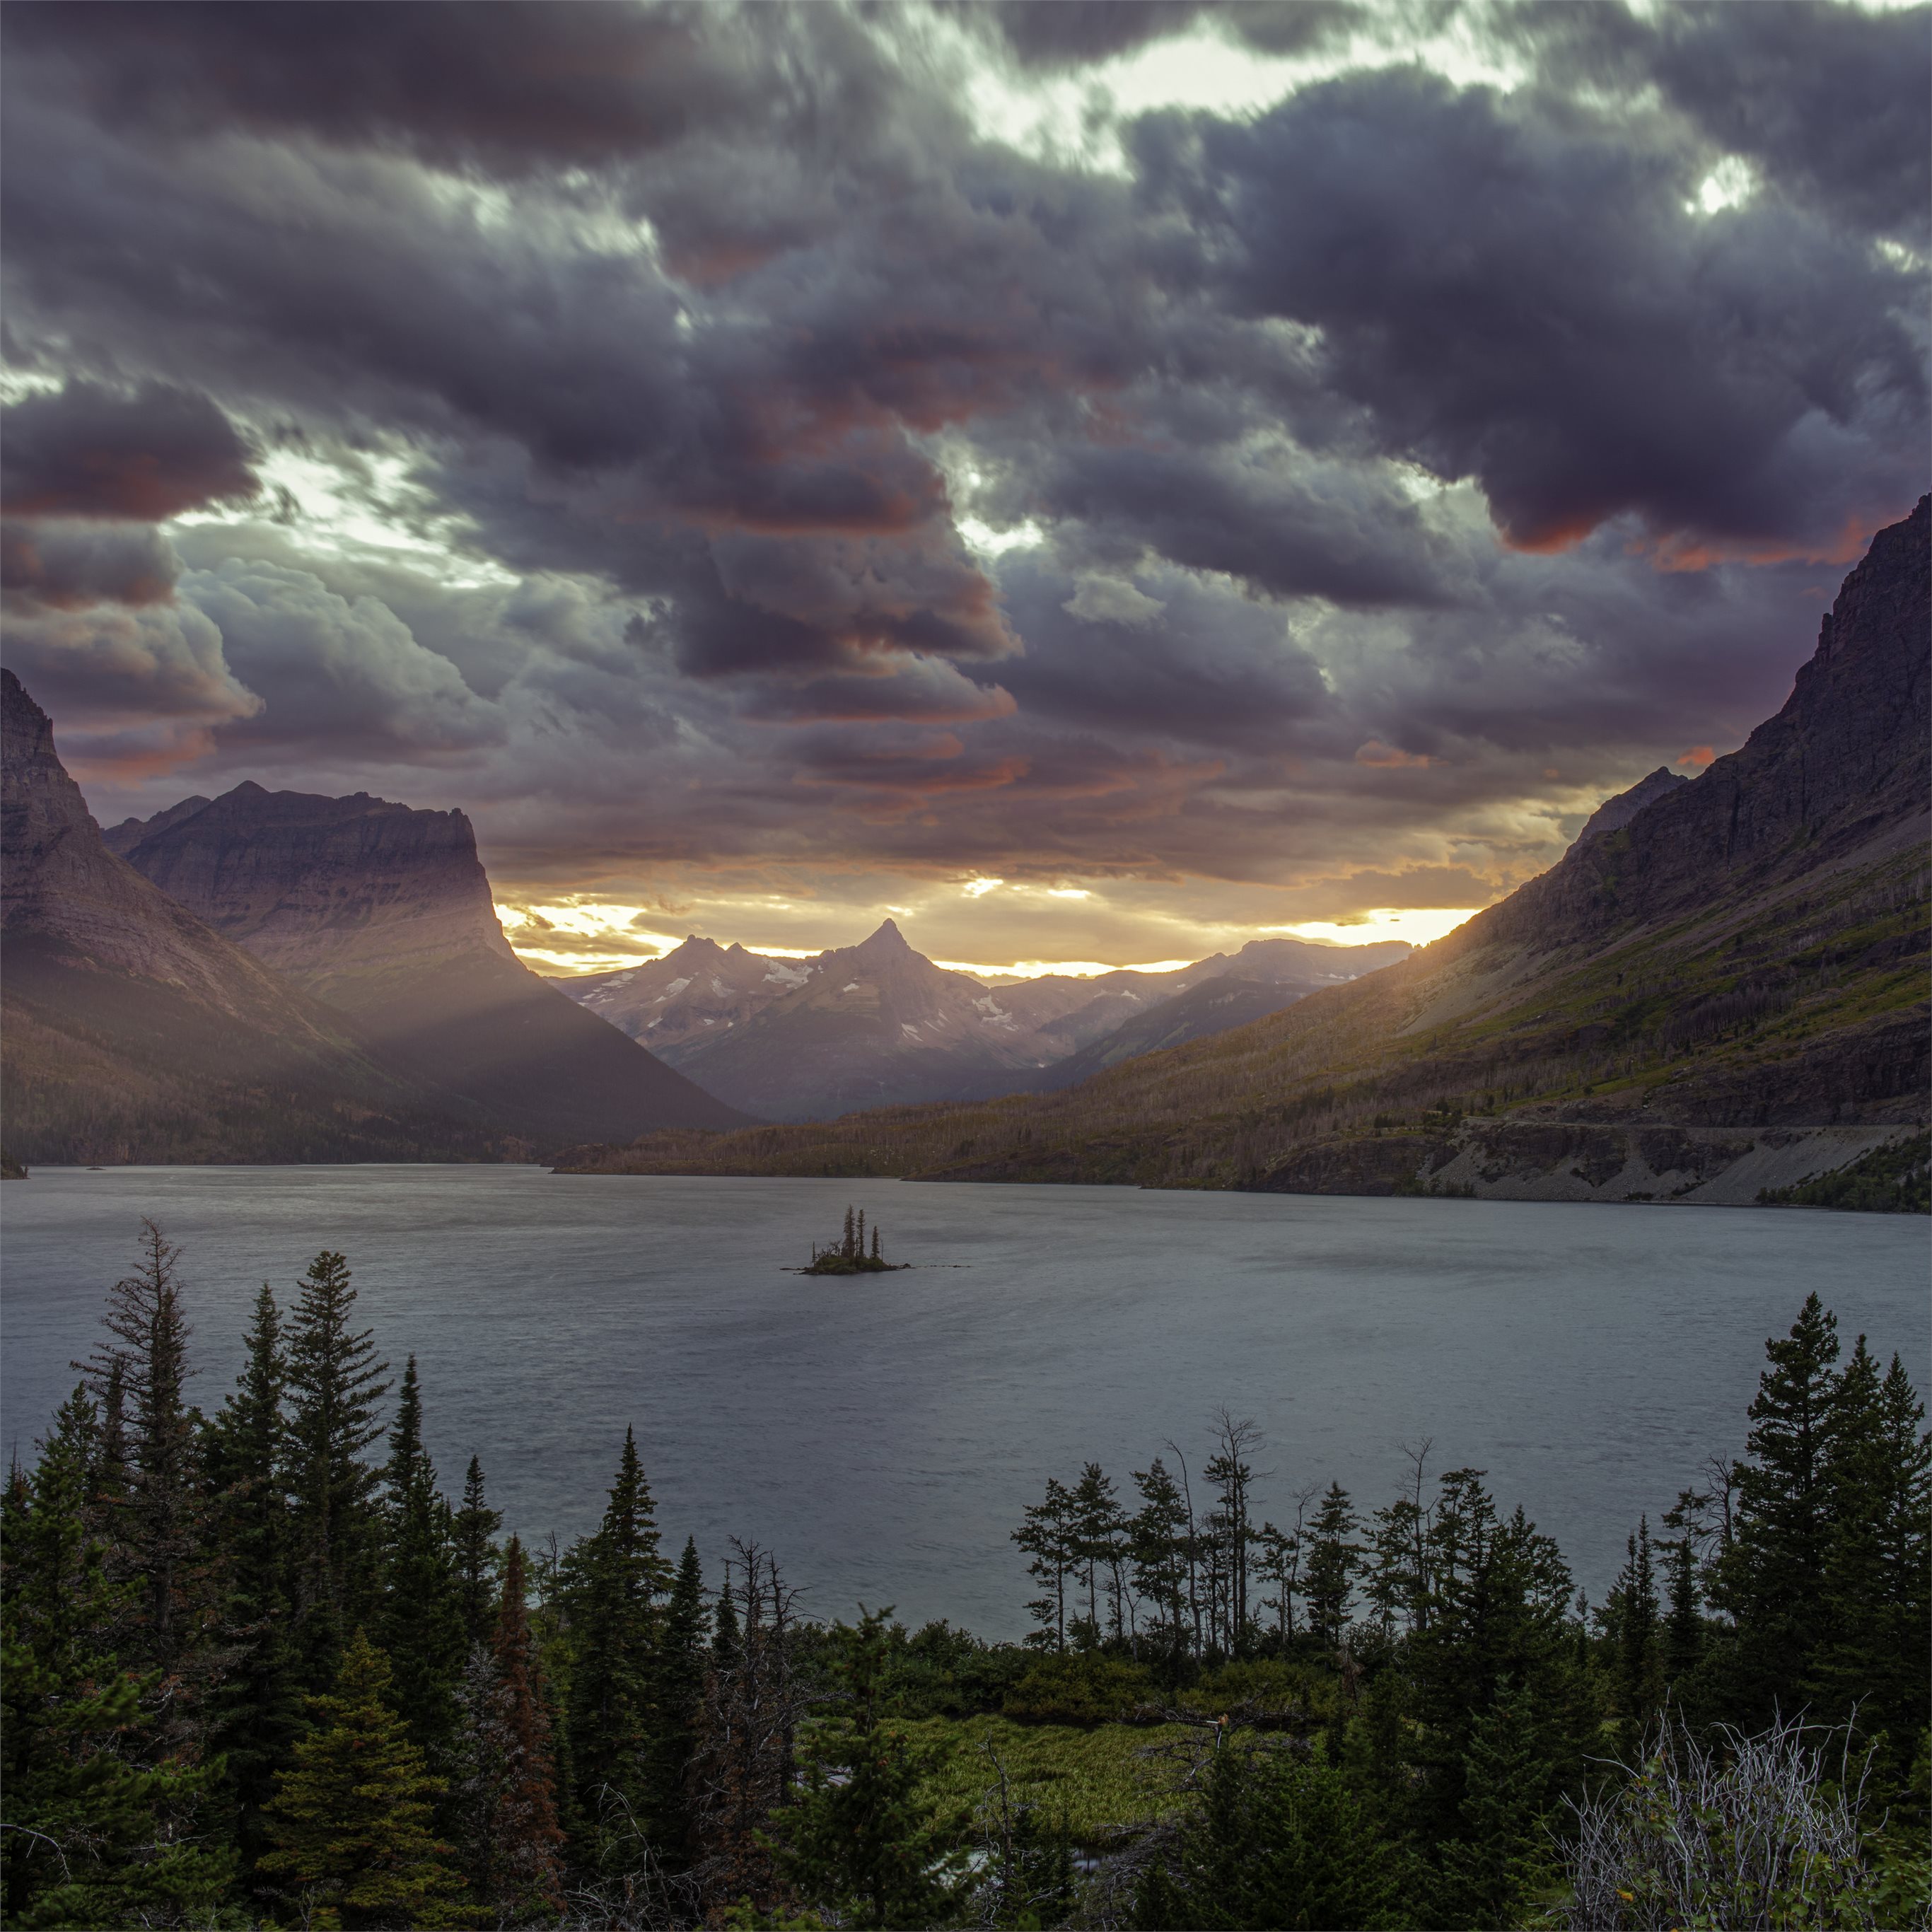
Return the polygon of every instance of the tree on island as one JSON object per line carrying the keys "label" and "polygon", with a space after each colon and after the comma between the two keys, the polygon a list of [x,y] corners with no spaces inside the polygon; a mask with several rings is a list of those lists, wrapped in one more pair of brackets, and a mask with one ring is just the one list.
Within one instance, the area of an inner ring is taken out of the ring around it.
{"label": "tree on island", "polygon": [[836,1244],[822,1250],[813,1243],[810,1264],[800,1272],[815,1274],[839,1274],[891,1271],[910,1264],[890,1263],[884,1259],[880,1228],[875,1222],[871,1228],[868,1247],[866,1214],[848,1204],[841,1235]]}

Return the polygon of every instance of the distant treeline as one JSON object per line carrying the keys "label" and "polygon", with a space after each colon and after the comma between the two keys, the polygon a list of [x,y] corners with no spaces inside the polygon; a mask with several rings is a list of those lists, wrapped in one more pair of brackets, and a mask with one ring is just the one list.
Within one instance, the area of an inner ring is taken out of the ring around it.
{"label": "distant treeline", "polygon": [[[1364,1516],[1336,1484],[1294,1490],[1278,1523],[1261,1510],[1253,1426],[1223,1412],[1198,1471],[1170,1444],[1122,1491],[1096,1465],[1047,1489],[1015,1534],[1037,1586],[1024,1644],[986,1643],[940,1623],[909,1634],[882,1610],[826,1626],[807,1618],[770,1552],[735,1542],[709,1582],[692,1542],[670,1557],[633,1436],[626,1432],[598,1528],[566,1547],[503,1538],[477,1460],[446,1496],[423,1446],[423,1396],[412,1360],[395,1381],[363,1329],[344,1257],[318,1255],[286,1307],[263,1286],[238,1382],[212,1415],[187,1401],[190,1337],[177,1250],[149,1223],[137,1269],[110,1294],[102,1339],[28,1468],[13,1470],[4,1497],[4,1777],[0,1799],[0,1912],[8,1925],[761,1927],[1609,1925],[1916,1924],[1925,1909],[1932,1438],[1903,1366],[1840,1344],[1816,1296],[1768,1352],[1740,1460],[1715,1462],[1652,1532],[1641,1520],[1606,1602],[1585,1604],[1556,1545],[1466,1468],[1432,1475],[1421,1444],[1397,1497]],[[1064,1812],[990,1756],[976,1805],[945,1802],[947,1724],[994,1713],[1036,1725],[1162,1725],[1172,1788],[1153,1812],[1076,1843]]]}

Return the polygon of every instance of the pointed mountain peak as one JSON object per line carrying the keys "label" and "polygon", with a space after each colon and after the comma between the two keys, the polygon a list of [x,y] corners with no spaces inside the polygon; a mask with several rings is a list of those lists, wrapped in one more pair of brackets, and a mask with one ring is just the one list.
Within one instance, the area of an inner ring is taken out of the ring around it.
{"label": "pointed mountain peak", "polygon": [[854,952],[908,953],[912,950],[892,919],[888,916],[876,930],[857,946],[852,949]]}
{"label": "pointed mountain peak", "polygon": [[1660,766],[1626,790],[1606,800],[1586,823],[1576,842],[1579,846],[1592,838],[1619,830],[1626,825],[1655,799],[1690,782],[1665,766]]}

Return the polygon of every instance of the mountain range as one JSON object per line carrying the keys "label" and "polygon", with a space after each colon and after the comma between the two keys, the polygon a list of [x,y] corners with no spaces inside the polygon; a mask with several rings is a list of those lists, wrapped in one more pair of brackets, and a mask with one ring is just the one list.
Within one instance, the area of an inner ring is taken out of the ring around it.
{"label": "mountain range", "polygon": [[777,1121],[829,1118],[868,1106],[971,1100],[1069,1084],[1133,1054],[1216,1032],[1408,956],[1404,941],[1339,948],[1282,938],[1252,942],[1233,956],[1218,953],[1168,973],[1118,970],[1088,979],[1060,974],[989,984],[939,966],[910,946],[890,918],[862,943],[801,960],[765,956],[693,935],[663,957],[638,967],[554,983],[733,1106]]}
{"label": "mountain range", "polygon": [[0,901],[4,1014],[0,1046],[8,1156],[22,1162],[524,1158],[596,1131],[623,1138],[656,1127],[728,1127],[745,1120],[521,965],[502,936],[467,819],[370,798],[326,799],[242,784],[218,800],[193,799],[104,838],[56,752],[51,723],[10,672],[0,674],[4,748],[4,898]]}
{"label": "mountain range", "polygon": [[1878,535],[1844,584],[1783,709],[1690,782],[1656,772],[1599,812],[1557,866],[1411,958],[1236,1028],[1124,1060],[1062,1093],[856,1116],[825,1127],[764,1128],[698,1141],[673,1134],[573,1153],[567,1164],[582,1171],[822,1174],[1121,1182],[1322,1192],[1430,1192],[1598,1200],[1754,1202],[1900,1142],[1923,1165],[1928,1095],[1928,499]]}

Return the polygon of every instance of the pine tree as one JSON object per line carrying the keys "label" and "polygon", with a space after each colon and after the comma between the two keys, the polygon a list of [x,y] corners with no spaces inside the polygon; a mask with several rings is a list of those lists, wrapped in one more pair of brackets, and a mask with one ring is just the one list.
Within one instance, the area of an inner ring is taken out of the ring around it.
{"label": "pine tree", "polygon": [[118,1441],[113,1448],[119,1494],[112,1532],[126,1572],[139,1580],[139,1623],[134,1646],[136,1654],[165,1673],[176,1673],[190,1648],[206,1639],[214,1608],[214,1583],[202,1558],[207,1546],[196,1420],[185,1400],[189,1328],[182,1304],[178,1250],[152,1220],[142,1221],[140,1265],[111,1289],[103,1322],[111,1337],[81,1368],[92,1392],[112,1403]]}
{"label": "pine tree", "polygon": [[272,1794],[273,1775],[302,1724],[298,1661],[289,1623],[293,1604],[292,1528],[286,1487],[288,1446],[283,1407],[286,1372],[278,1310],[272,1290],[265,1282],[256,1300],[243,1372],[206,1434],[205,1460],[218,1531],[226,1556],[225,1622],[240,1649],[220,1700],[214,1738],[236,1808],[236,1834],[245,1869],[250,1870],[262,1847],[261,1809]]}
{"label": "pine tree", "polygon": [[1832,1366],[1840,1353],[1834,1318],[1812,1294],[1786,1339],[1767,1341],[1768,1362],[1751,1406],[1745,1460],[1735,1466],[1735,1533],[1717,1567],[1712,1596],[1732,1618],[1733,1633],[1725,1662],[1725,1700],[1730,1715],[1754,1730],[1803,1700],[1826,1631],[1825,1569],[1831,1538],[1831,1493],[1827,1477],[1838,1380]]}
{"label": "pine tree", "polygon": [[721,1587],[715,1612],[710,1659],[714,1670],[727,1670],[738,1662],[741,1652],[740,1625],[735,1607],[728,1568],[726,1579]]}
{"label": "pine tree", "polygon": [[346,1643],[332,1691],[309,1700],[316,1728],[295,1746],[292,1766],[281,1774],[266,1813],[268,1834],[275,1848],[262,1857],[259,1869],[281,1882],[283,1892],[309,1913],[332,1912],[346,1928],[431,1925],[451,1922],[449,1901],[458,1883],[445,1862],[450,1848],[436,1841],[430,1828],[434,1800],[446,1789],[442,1779],[432,1777],[389,1701],[391,1680],[386,1660],[358,1629]]}
{"label": "pine tree", "polygon": [[870,1256],[874,1262],[884,1264],[880,1232],[878,1224],[874,1223],[872,1231]]}
{"label": "pine tree", "polygon": [[1111,1580],[1111,1635],[1121,1636],[1120,1568],[1126,1555],[1126,1521],[1119,1506],[1114,1484],[1097,1462],[1087,1462],[1070,1496],[1068,1552],[1073,1568],[1084,1582],[1087,1607],[1070,1629],[1078,1649],[1097,1649],[1107,1634],[1102,1624],[1103,1579]]}
{"label": "pine tree", "polygon": [[86,1520],[100,1440],[98,1410],[82,1388],[60,1410],[31,1478],[14,1471],[0,1505],[0,1918],[10,1926],[86,1926],[166,1922],[206,1916],[223,1898],[233,1874],[233,1855],[205,1841],[196,1822],[207,1804],[209,1773],[168,1749],[156,1734],[160,1672],[128,1671],[116,1654],[116,1642],[136,1613],[148,1579],[117,1585],[108,1575],[104,1543]]}
{"label": "pine tree", "polygon": [[422,1444],[422,1399],[413,1355],[406,1363],[384,1474],[386,1552],[376,1638],[391,1664],[397,1706],[415,1741],[434,1762],[447,1744],[455,1719],[454,1695],[464,1658],[464,1635],[448,1534],[448,1512],[436,1485],[434,1468]]}
{"label": "pine tree", "polygon": [[452,1537],[458,1605],[466,1647],[487,1642],[493,1628],[495,1606],[499,1592],[500,1552],[493,1539],[502,1523],[501,1514],[487,1506],[484,1474],[478,1459],[472,1456],[468,1465],[462,1503],[452,1520]]}
{"label": "pine tree", "polygon": [[1027,1508],[1024,1526],[1011,1533],[1011,1540],[1029,1556],[1028,1573],[1042,1586],[1042,1595],[1028,1604],[1027,1609],[1041,1628],[1026,1639],[1030,1646],[1064,1652],[1068,1635],[1067,1582],[1077,1566],[1076,1513],[1072,1493],[1056,1478],[1048,1478],[1042,1504]]}
{"label": "pine tree", "polygon": [[933,1748],[917,1746],[884,1714],[890,1655],[890,1610],[862,1612],[859,1626],[833,1625],[826,1669],[837,1714],[814,1734],[802,1787],[791,1802],[772,1814],[768,1838],[786,1881],[805,1901],[838,1912],[842,1922],[869,1928],[924,1927],[942,1922],[956,1891],[959,1856],[954,1846],[962,1820],[939,1820],[922,1789],[944,1755]]}
{"label": "pine tree", "polygon": [[856,1237],[853,1207],[848,1204],[845,1213],[839,1252],[842,1258],[849,1260],[854,1258],[856,1251]]}
{"label": "pine tree", "polygon": [[1615,1639],[1613,1674],[1617,1707],[1624,1726],[1627,1746],[1634,1748],[1661,1700],[1664,1687],[1664,1664],[1652,1550],[1646,1516],[1640,1518],[1640,1531],[1628,1539],[1626,1563],[1613,1585],[1609,1604],[1609,1620]]}
{"label": "pine tree", "polygon": [[1348,1610],[1355,1574],[1360,1565],[1360,1546],[1353,1540],[1360,1525],[1348,1492],[1331,1481],[1311,1526],[1304,1589],[1311,1633],[1325,1649],[1339,1650],[1348,1627]]}
{"label": "pine tree", "polygon": [[1666,1552],[1668,1604],[1663,1640],[1663,1676],[1666,1689],[1681,1710],[1689,1705],[1703,1660],[1705,1631],[1700,1604],[1699,1527],[1710,1498],[1700,1492],[1684,1490],[1664,1519],[1665,1526],[1676,1533],[1663,1546]]}
{"label": "pine tree", "polygon": [[659,1634],[658,1600],[671,1580],[660,1550],[652,1499],[638,1455],[634,1432],[628,1430],[601,1527],[572,1551],[566,1582],[574,1651],[568,1719],[573,1771],[583,1815],[594,1819],[607,1814],[616,1826],[640,1815],[647,1802],[642,1759],[653,1728],[656,1654]]}
{"label": "pine tree", "polygon": [[650,1837],[662,1860],[676,1865],[690,1856],[692,1834],[687,1783],[708,1666],[708,1618],[699,1556],[694,1540],[687,1539],[664,1615],[653,1688],[654,1726],[648,1750],[644,1792]]}
{"label": "pine tree", "polygon": [[327,1250],[317,1256],[301,1283],[289,1344],[290,1485],[294,1499],[298,1624],[308,1681],[313,1685],[329,1681],[346,1633],[371,1617],[376,1610],[381,1561],[381,1520],[376,1500],[380,1472],[362,1459],[381,1434],[376,1409],[389,1388],[369,1333],[350,1328],[356,1296],[344,1256]]}
{"label": "pine tree", "polygon": [[1189,1612],[1189,1547],[1190,1520],[1183,1492],[1160,1458],[1155,1458],[1147,1471],[1133,1473],[1142,1506],[1130,1522],[1128,1534],[1133,1586],[1156,1606],[1156,1636],[1163,1648],[1168,1681],[1178,1683],[1192,1646]]}
{"label": "pine tree", "polygon": [[1824,1474],[1829,1521],[1822,1583],[1823,1637],[1815,1646],[1810,1688],[1818,1714],[1832,1722],[1849,1721],[1856,1708],[1861,1731],[1886,1733],[1891,1775],[1901,1778],[1932,1696],[1924,1637],[1932,1617],[1932,1442],[1923,1431],[1924,1411],[1897,1356],[1882,1378],[1862,1335],[1838,1384]]}

